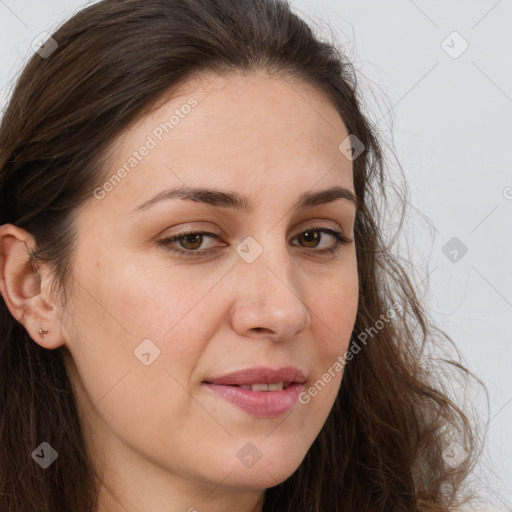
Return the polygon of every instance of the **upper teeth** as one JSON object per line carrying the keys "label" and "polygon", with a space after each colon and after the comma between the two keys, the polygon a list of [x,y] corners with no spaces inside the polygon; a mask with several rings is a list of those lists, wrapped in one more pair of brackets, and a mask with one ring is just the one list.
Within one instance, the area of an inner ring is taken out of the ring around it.
{"label": "upper teeth", "polygon": [[249,385],[243,385],[239,386],[240,388],[255,391],[274,391],[281,390],[285,387],[283,382],[278,382],[280,383],[270,383],[272,384],[261,383]]}

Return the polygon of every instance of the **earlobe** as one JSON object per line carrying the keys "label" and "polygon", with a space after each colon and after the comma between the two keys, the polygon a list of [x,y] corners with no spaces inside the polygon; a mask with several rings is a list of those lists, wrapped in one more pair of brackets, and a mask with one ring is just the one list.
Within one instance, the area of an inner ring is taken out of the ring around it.
{"label": "earlobe", "polygon": [[31,254],[36,246],[34,238],[30,233],[12,224],[5,224],[0,227],[0,291],[4,301],[13,317],[23,325],[31,337],[41,346],[48,349],[57,348],[64,343],[60,335],[59,320],[55,309],[44,296],[40,272],[35,267],[32,261]]}

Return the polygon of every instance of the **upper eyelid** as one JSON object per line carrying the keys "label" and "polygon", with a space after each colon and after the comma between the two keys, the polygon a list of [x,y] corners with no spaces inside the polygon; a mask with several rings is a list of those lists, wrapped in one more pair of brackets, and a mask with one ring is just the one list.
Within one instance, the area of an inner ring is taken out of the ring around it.
{"label": "upper eyelid", "polygon": [[[297,230],[295,226],[293,230],[298,234],[305,230],[314,228],[317,229],[331,229],[338,232],[347,233],[347,230],[340,226],[339,221],[331,220],[330,221],[335,223],[337,225],[322,225],[322,223],[328,222],[328,219],[320,219],[316,220],[304,221],[298,224],[306,224],[298,230]],[[200,227],[196,228],[190,227],[188,228],[184,227],[181,232],[179,232],[165,236],[164,238],[171,238],[185,236],[188,234],[209,234],[220,237],[224,235],[218,233],[206,227],[204,228]],[[228,231],[227,236],[233,236]]]}
{"label": "upper eyelid", "polygon": [[[182,232],[161,238],[158,242],[172,242],[174,243],[187,236],[192,235],[202,235],[219,240],[222,235],[204,230],[196,229],[198,230],[186,230]],[[352,242],[353,238],[349,235],[347,235],[343,229],[337,229],[325,226],[310,225],[300,229],[292,238],[292,240],[305,231],[309,230],[320,231],[325,235],[329,235],[336,238],[335,234],[328,231],[332,231]],[[202,252],[198,250],[192,252]],[[204,249],[206,252],[208,249]]]}
{"label": "upper eyelid", "polygon": [[[163,237],[162,236],[162,240],[177,239],[190,235],[205,235],[217,238],[220,238],[222,235],[206,229],[184,229],[183,231]],[[331,234],[327,232],[330,230],[337,232],[345,235],[345,231],[341,228],[326,226],[322,226],[313,224],[302,228],[296,232],[295,236],[304,232],[308,230],[326,231],[326,234]]]}

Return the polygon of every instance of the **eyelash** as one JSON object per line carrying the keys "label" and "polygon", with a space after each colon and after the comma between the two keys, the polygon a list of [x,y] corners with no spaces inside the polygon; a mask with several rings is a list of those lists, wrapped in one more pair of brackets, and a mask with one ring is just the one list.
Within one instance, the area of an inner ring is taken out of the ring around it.
{"label": "eyelash", "polygon": [[[188,256],[199,257],[205,255],[207,253],[219,248],[219,247],[209,250],[197,250],[193,251],[173,248],[170,244],[174,243],[190,235],[205,235],[218,240],[219,236],[216,234],[204,231],[184,231],[173,236],[162,239],[157,242],[162,245],[163,245],[165,249],[177,254],[179,256]],[[306,232],[322,232],[331,235],[335,238],[336,242],[334,246],[329,248],[318,250],[312,249],[312,251],[321,254],[321,255],[329,253],[334,255],[338,253],[342,247],[347,245],[354,240],[348,237],[343,233],[332,229],[316,226],[312,226],[300,232],[296,237]]]}

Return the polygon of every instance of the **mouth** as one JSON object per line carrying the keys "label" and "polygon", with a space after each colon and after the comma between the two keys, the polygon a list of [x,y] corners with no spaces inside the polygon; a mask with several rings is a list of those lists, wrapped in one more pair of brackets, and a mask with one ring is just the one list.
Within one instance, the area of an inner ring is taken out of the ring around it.
{"label": "mouth", "polygon": [[295,383],[303,384],[306,379],[303,372],[297,368],[292,366],[276,369],[261,366],[246,369],[229,373],[220,377],[208,379],[203,383],[231,386],[236,386],[254,391],[276,391],[284,389]]}
{"label": "mouth", "polygon": [[[231,384],[222,384],[216,383],[216,385],[221,385],[234,387],[255,392],[268,392],[281,391],[288,388],[291,385],[296,383],[294,382],[276,382],[272,383],[254,383],[241,385]],[[204,384],[214,384],[213,382],[203,381]]]}
{"label": "mouth", "polygon": [[291,383],[289,382],[278,382],[274,383],[268,383],[270,384],[263,383],[259,383],[247,385],[241,385],[235,387],[240,387],[241,389],[245,389],[253,391],[262,392],[276,391],[280,391],[289,387]]}
{"label": "mouth", "polygon": [[275,370],[265,367],[254,367],[203,381],[203,384],[218,396],[252,415],[266,418],[279,416],[295,405],[299,395],[303,390],[306,379],[303,372],[294,367],[288,367]]}

